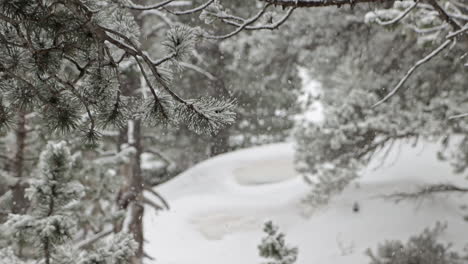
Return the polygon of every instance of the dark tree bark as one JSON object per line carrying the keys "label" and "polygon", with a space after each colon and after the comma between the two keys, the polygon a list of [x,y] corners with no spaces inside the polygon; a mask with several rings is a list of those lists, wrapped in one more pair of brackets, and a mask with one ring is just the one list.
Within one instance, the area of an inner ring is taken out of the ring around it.
{"label": "dark tree bark", "polygon": [[340,7],[344,5],[349,5],[353,6],[360,3],[373,3],[380,4],[388,2],[393,2],[396,0],[326,0],[318,1],[298,0],[259,0],[261,1],[273,4],[277,6],[290,7],[298,7],[303,8],[307,7],[311,8],[312,7],[316,7],[335,6]]}
{"label": "dark tree bark", "polygon": [[14,174],[18,179],[17,183],[12,187],[12,191],[13,199],[11,209],[13,214],[24,214],[26,211],[29,205],[28,201],[25,196],[26,183],[23,181],[24,163],[24,155],[26,143],[25,144],[27,133],[26,126],[25,111],[18,112],[18,117],[17,128],[15,132],[16,147],[16,151],[15,155],[13,159],[13,164],[12,169]]}
{"label": "dark tree bark", "polygon": [[[126,178],[120,190],[117,199],[118,206],[128,212],[127,217],[129,217],[128,226],[123,227],[123,221],[115,224],[114,232],[118,232],[127,227],[138,244],[137,252],[130,262],[133,264],[141,264],[144,255],[143,252],[144,241],[143,232],[143,216],[144,212],[143,201],[143,195],[144,183],[141,168],[141,156],[143,148],[141,143],[142,137],[141,124],[141,120],[131,120],[132,124],[121,130],[119,136],[117,149],[120,150],[121,143],[126,143],[135,148],[136,152],[129,163],[124,165],[120,169],[120,173]],[[132,96],[140,86],[140,81],[139,74],[129,69],[122,77],[123,83],[122,91],[125,96]]]}
{"label": "dark tree bark", "polygon": [[133,264],[142,264],[144,242],[143,231],[143,216],[144,212],[143,201],[143,195],[144,183],[141,171],[141,156],[142,152],[141,137],[141,120],[134,120],[132,127],[128,127],[120,131],[119,141],[119,145],[126,142],[124,140],[135,148],[136,152],[129,163],[124,165],[120,169],[120,173],[125,176],[125,181],[117,196],[117,201],[119,208],[123,209],[130,213],[126,216],[130,218],[127,227],[123,227],[123,220],[115,224],[114,229],[115,232],[120,232],[123,228],[127,228],[132,233],[135,240],[138,244],[138,248],[135,255],[132,259]]}
{"label": "dark tree bark", "polygon": [[135,158],[134,158],[132,166],[132,176],[130,185],[131,187],[131,191],[135,193],[135,201],[132,205],[131,217],[131,221],[129,225],[129,229],[134,236],[135,240],[138,244],[138,248],[135,256],[133,262],[135,264],[139,264],[144,256],[143,247],[144,243],[143,230],[143,216],[144,212],[143,199],[143,193],[144,183],[141,170],[141,156],[142,152],[141,137],[141,121],[137,119],[134,123],[134,141],[132,145],[136,150]]}

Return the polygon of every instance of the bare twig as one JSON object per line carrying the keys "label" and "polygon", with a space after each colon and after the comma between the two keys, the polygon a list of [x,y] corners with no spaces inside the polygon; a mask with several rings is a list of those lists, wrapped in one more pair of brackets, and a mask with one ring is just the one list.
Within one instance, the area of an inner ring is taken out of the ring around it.
{"label": "bare twig", "polygon": [[296,8],[292,6],[282,18],[275,22],[271,24],[254,26],[249,26],[245,28],[248,30],[265,30],[263,29],[271,30],[279,28],[279,27],[287,21],[292,14],[293,12]]}
{"label": "bare twig", "polygon": [[145,196],[143,199],[143,203],[149,205],[155,209],[156,211],[163,210],[163,207],[162,207],[149,199],[148,200]]}
{"label": "bare twig", "polygon": [[468,24],[466,25],[462,28],[456,31],[452,32],[445,37],[448,39],[449,39],[457,36],[468,31]]}
{"label": "bare twig", "polygon": [[148,6],[135,5],[131,5],[125,6],[130,9],[143,11],[144,10],[148,10],[159,9],[169,4],[175,0],[167,0],[160,3]]}
{"label": "bare twig", "polygon": [[395,24],[402,20],[405,16],[406,16],[418,5],[419,1],[420,0],[416,0],[415,3],[408,8],[401,14],[397,17],[391,20],[387,21],[381,21],[379,18],[377,21],[378,24],[385,26]]}
{"label": "bare twig", "polygon": [[340,7],[344,5],[349,5],[353,6],[360,3],[378,3],[393,2],[393,0],[319,0],[315,1],[305,0],[259,0],[261,1],[273,4],[278,6],[289,7],[294,7],[309,8],[318,7],[335,6]]}
{"label": "bare twig", "polygon": [[451,184],[433,184],[435,185],[431,185],[421,188],[415,192],[398,192],[393,194],[382,196],[386,199],[390,199],[394,200],[398,202],[405,199],[415,199],[422,198],[429,195],[439,193],[455,192],[459,192],[463,193],[468,192],[468,188],[456,186]]}
{"label": "bare twig", "polygon": [[448,12],[446,13],[450,16],[449,17],[456,19],[467,21],[468,21],[468,16],[462,14],[456,13],[452,13]]}
{"label": "bare twig", "polygon": [[441,25],[429,28],[419,28],[416,26],[412,24],[406,24],[408,25],[404,25],[415,32],[419,34],[427,34],[443,30],[444,29],[447,27],[449,27],[449,25],[445,24],[441,24]]}
{"label": "bare twig", "polygon": [[144,257],[149,259],[150,260],[155,260],[155,258],[150,255],[146,252],[144,252],[143,255]]}
{"label": "bare twig", "polygon": [[217,79],[216,77],[209,72],[196,65],[184,62],[179,62],[180,65],[186,68],[190,69],[199,73],[203,75],[209,79],[209,80],[213,81]]}
{"label": "bare twig", "polygon": [[460,118],[468,117],[468,113],[462,113],[464,114],[453,115],[448,118],[450,120],[452,120]]}
{"label": "bare twig", "polygon": [[153,195],[157,197],[163,204],[166,209],[169,210],[170,208],[169,203],[158,193],[154,190],[152,188],[148,187],[145,186],[144,189],[149,192]]}
{"label": "bare twig", "polygon": [[461,28],[459,24],[449,16],[445,10],[438,4],[436,0],[426,0],[429,4],[430,5],[439,13],[439,17],[446,22],[451,25],[453,29],[458,30]]}
{"label": "bare twig", "polygon": [[174,15],[186,15],[196,13],[204,10],[205,9],[214,2],[214,0],[210,0],[205,3],[199,6],[192,9],[181,11],[172,11],[165,8],[166,11]]}
{"label": "bare twig", "polygon": [[[287,21],[293,12],[296,8],[295,7],[291,7],[282,18],[277,21],[273,23],[261,25],[251,26],[247,26],[246,25],[245,30],[271,30],[276,29]],[[211,14],[219,18],[225,23],[233,26],[240,27],[243,25],[239,23],[232,20],[236,20],[241,22],[245,22],[245,19],[238,17],[237,17],[230,15],[223,15],[223,16],[215,14]]]}
{"label": "bare twig", "polygon": [[176,53],[172,53],[158,60],[153,62],[154,65],[157,66],[158,66],[164,63],[165,62],[169,61],[174,58],[176,57]]}
{"label": "bare twig", "polygon": [[103,238],[113,233],[113,228],[110,229],[96,234],[92,237],[86,240],[82,241],[76,245],[77,250],[78,249],[82,249],[86,248]]}
{"label": "bare twig", "polygon": [[452,43],[452,40],[446,40],[446,41],[422,59],[417,62],[416,63],[416,64],[411,67],[405,75],[393,89],[390,93],[389,93],[382,99],[376,103],[372,106],[374,108],[380,105],[385,102],[393,96],[401,89],[403,85],[416,69],[430,60],[438,54],[444,49]]}
{"label": "bare twig", "polygon": [[[142,18],[149,15],[154,15],[158,17],[168,26],[172,26],[174,23],[167,15],[167,14],[161,11],[157,10],[151,10],[149,11],[140,12],[142,13],[137,17]],[[155,31],[154,29],[151,31]],[[151,34],[150,32],[149,36]]]}
{"label": "bare twig", "polygon": [[204,35],[205,38],[210,39],[223,40],[231,37],[236,35],[248,26],[252,24],[258,20],[266,11],[271,4],[267,3],[256,15],[248,19],[244,20],[244,23],[240,25],[237,29],[227,34],[219,36],[211,35]]}

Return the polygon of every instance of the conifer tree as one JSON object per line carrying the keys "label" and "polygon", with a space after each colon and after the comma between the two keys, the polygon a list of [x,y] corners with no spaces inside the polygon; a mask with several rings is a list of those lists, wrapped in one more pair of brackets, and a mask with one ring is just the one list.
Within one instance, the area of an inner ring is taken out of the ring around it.
{"label": "conifer tree", "polygon": [[[141,176],[140,158],[144,151],[140,133],[142,126],[182,125],[197,133],[212,135],[234,122],[234,104],[231,98],[214,99],[210,96],[190,95],[196,99],[185,99],[185,94],[175,84],[175,80],[192,55],[191,50],[200,39],[225,40],[246,31],[276,29],[284,23],[298,7],[339,6],[346,4],[353,6],[362,2],[388,2],[367,0],[312,1],[300,0],[266,0],[246,17],[233,14],[221,1],[209,0],[189,9],[177,7],[172,0],[144,5],[148,1],[114,0],[93,1],[87,0],[0,0],[0,124],[7,130],[16,124],[18,150],[11,164],[15,166],[0,178],[14,189],[4,200],[12,198],[14,204],[19,205],[24,187],[18,178],[24,176],[24,116],[31,113],[38,116],[49,130],[60,135],[75,133],[88,145],[95,146],[109,128],[121,130],[116,153],[120,153],[121,146],[125,143],[135,148],[136,154],[130,170],[128,187],[122,188],[119,204],[125,210],[130,203],[142,209],[144,181]],[[334,54],[338,66],[331,69],[342,74],[342,79],[330,81],[343,91],[331,89],[324,97],[329,110],[326,124],[322,126],[306,124],[297,137],[304,152],[298,156],[305,174],[318,176],[318,181],[310,181],[319,190],[313,198],[322,204],[357,176],[357,170],[366,164],[374,152],[400,139],[443,137],[449,134],[465,132],[463,121],[446,122],[448,117],[463,117],[465,101],[463,88],[451,88],[465,85],[461,63],[453,63],[466,49],[465,39],[466,5],[457,1],[444,0],[442,6],[435,0],[427,0],[425,4],[389,4],[389,9],[366,16],[367,21],[386,25],[401,22],[405,25],[398,43],[416,43],[420,40],[423,45],[413,54],[404,45],[396,45],[402,53],[393,51],[391,45],[385,46],[392,58],[378,63],[372,59],[367,66],[357,65],[355,59]],[[134,18],[152,14],[173,25],[167,32],[165,41],[156,43],[159,59],[148,52],[141,41],[142,24]],[[199,15],[211,25],[222,24],[227,26],[218,31],[205,25],[199,28],[170,23],[173,17]],[[389,80],[376,77],[386,76],[395,80],[400,63],[414,57],[422,58],[407,73],[396,86],[388,86]],[[434,57],[439,65],[426,72],[414,71]],[[466,153],[462,150],[457,156],[460,170],[466,169]],[[387,113],[403,113],[396,122],[389,125]],[[356,24],[356,20],[336,35],[352,33]],[[141,231],[141,210],[131,223]],[[277,6],[285,7],[280,16],[272,16],[270,12]],[[410,88],[410,94],[399,95],[400,83]],[[386,101],[390,104],[369,110],[366,106]],[[372,72],[364,83],[358,82],[362,72]],[[139,236],[139,258],[143,255],[142,249],[143,237]],[[337,98],[346,98],[346,103],[338,102],[338,106],[331,101]],[[444,75],[441,79],[432,73],[444,69]],[[15,207],[14,212],[24,212],[24,205]],[[395,40],[384,36],[383,43],[388,44]],[[435,57],[444,51],[451,53],[446,57]],[[349,22],[335,17],[332,21],[342,23]],[[312,149],[324,155],[309,154]],[[434,129],[434,124],[448,129]],[[322,63],[324,71],[331,68]],[[407,34],[407,27],[415,31]],[[422,113],[417,118],[412,113]],[[331,24],[324,24],[325,31]],[[124,135],[132,135],[123,141]]]}
{"label": "conifer tree", "polygon": [[21,215],[11,214],[5,225],[10,228],[13,235],[19,239],[26,238],[33,241],[34,245],[40,248],[41,255],[47,264],[51,262],[54,246],[63,244],[66,239],[71,237],[71,230],[73,227],[73,219],[70,215],[70,211],[69,207],[73,205],[72,203],[83,195],[83,185],[73,181],[70,171],[71,163],[70,154],[64,142],[55,145],[53,144],[48,145],[46,149],[41,155],[36,179],[32,181],[30,186],[27,190],[28,197],[32,203],[34,209],[31,215]]}
{"label": "conifer tree", "polygon": [[[45,264],[56,263],[127,263],[137,247],[130,234],[118,233],[105,241],[100,241],[86,250],[71,243],[77,237],[75,233],[79,223],[74,211],[79,204],[79,200],[86,194],[83,186],[72,172],[73,159],[64,141],[57,143],[49,143],[41,154],[36,177],[30,184],[27,193],[32,205],[31,214],[10,214],[3,230],[14,239],[18,241],[24,241],[37,250],[31,258],[42,260]],[[16,254],[11,254],[14,247],[5,249],[2,253],[17,261]]]}
{"label": "conifer tree", "polygon": [[464,263],[464,258],[454,251],[450,249],[450,244],[447,245],[437,241],[439,237],[446,227],[446,226],[438,222],[434,228],[427,228],[420,234],[410,237],[406,243],[397,240],[387,241],[378,245],[378,249],[375,253],[369,249],[366,252],[370,259],[370,264],[399,264],[422,263],[447,264]]}
{"label": "conifer tree", "polygon": [[[225,41],[217,41],[203,40],[197,43],[193,52],[194,56],[180,64],[182,77],[174,80],[177,87],[188,87],[179,92],[185,97],[207,96],[232,97],[236,99],[236,122],[223,128],[215,136],[206,134],[196,135],[183,125],[168,130],[160,128],[142,128],[144,146],[154,145],[154,147],[144,149],[145,155],[151,155],[152,159],[159,160],[164,166],[160,171],[166,175],[165,179],[209,157],[235,149],[274,142],[284,141],[289,135],[297,108],[296,101],[300,87],[296,64],[297,58],[301,52],[284,34],[295,29],[295,25],[287,22],[281,26],[282,31],[272,30],[259,31],[247,30],[238,34]],[[215,15],[235,11],[239,17],[246,17],[259,7],[257,2],[248,0],[242,0],[233,2],[219,1],[214,3],[200,13],[187,16],[168,14],[162,17],[161,12],[144,11],[138,17],[143,19],[142,35],[149,36],[141,41],[147,45],[152,54],[156,55],[164,52],[155,44],[171,26],[181,23],[188,24],[197,23],[204,31],[219,35],[230,31],[234,26],[222,22],[222,20]],[[269,19],[276,21],[283,17],[284,11],[270,8],[265,17],[259,19],[259,23],[266,23]],[[192,6],[201,6],[204,0],[193,0]],[[204,89],[190,89],[189,87],[204,87]],[[155,176],[153,183],[159,182]]]}
{"label": "conifer tree", "polygon": [[265,223],[263,230],[266,233],[266,237],[262,238],[262,242],[258,247],[260,256],[269,260],[264,264],[292,264],[296,261],[298,253],[298,249],[296,247],[292,247],[286,244],[285,239],[285,235],[279,231],[278,226],[275,226],[271,220]]}
{"label": "conifer tree", "polygon": [[[67,1],[49,0],[33,1],[25,0],[1,1],[0,3],[0,71],[1,75],[0,86],[3,95],[0,101],[0,123],[4,131],[22,123],[20,117],[13,114],[17,112],[35,115],[54,137],[76,135],[88,146],[94,147],[112,129],[120,130],[121,135],[134,135],[125,141],[117,140],[117,154],[121,149],[121,145],[127,144],[135,148],[136,153],[128,166],[119,172],[130,172],[118,198],[118,204],[123,209],[137,208],[141,212],[135,214],[130,222],[139,242],[138,259],[143,257],[142,208],[146,200],[142,195],[145,183],[141,175],[141,155],[144,151],[140,131],[146,126],[184,125],[196,133],[213,135],[223,127],[232,123],[235,117],[233,100],[227,97],[218,100],[210,96],[195,95],[195,99],[184,99],[173,81],[179,75],[181,66],[190,56],[194,45],[201,37],[218,39],[218,37],[185,25],[175,24],[167,31],[163,42],[159,38],[154,45],[162,51],[159,59],[145,51],[146,46],[139,41],[147,36],[141,35],[142,25],[137,19],[146,11],[156,13],[163,11],[168,15],[197,15],[213,4],[211,0],[195,8],[184,10],[168,1],[148,6],[136,4],[129,0],[111,0],[99,1],[77,0]],[[18,174],[16,179],[10,175],[1,179],[14,179],[7,184],[13,189],[1,198],[18,206],[25,187],[24,159],[15,159],[13,174]],[[226,39],[245,29],[246,25],[235,26],[236,30],[221,38]],[[258,20],[259,16],[252,20],[238,17],[238,21],[250,24]],[[27,206],[20,206],[24,214]],[[19,144],[24,137],[18,137]]]}
{"label": "conifer tree", "polygon": [[[165,50],[166,55],[156,60],[143,50],[139,40],[140,29],[131,12],[163,9],[170,14],[187,15],[199,13],[210,7],[217,7],[213,0],[207,2],[197,8],[180,12],[168,10],[172,1],[167,1],[157,5],[143,6],[122,0],[116,1],[108,0],[99,2],[83,0],[62,1],[54,0],[41,1],[15,0],[0,2],[0,39],[2,63],[0,69],[3,76],[1,86],[5,95],[2,99],[1,112],[1,124],[8,125],[14,117],[10,114],[16,109],[39,110],[45,122],[52,131],[66,132],[73,130],[81,130],[83,139],[91,143],[99,139],[101,130],[111,125],[120,126],[124,125],[126,120],[134,118],[145,120],[147,124],[163,124],[169,122],[182,123],[195,132],[213,134],[222,127],[234,121],[233,102],[228,98],[217,100],[211,97],[195,99],[184,99],[174,89],[172,80],[180,63],[190,57],[190,52],[196,40],[200,37],[208,39],[225,39],[236,35],[248,25],[257,21],[272,4],[265,5],[259,13],[251,19],[236,18],[241,22],[245,20],[245,25],[233,25],[238,29],[225,35],[215,36],[184,25],[175,25],[168,31],[166,40],[160,44]],[[124,85],[121,74],[128,64],[135,64],[146,84],[147,98],[133,98],[122,91]],[[286,20],[282,19],[276,23],[271,22],[271,28],[276,28]],[[267,24],[263,23],[256,28],[248,28],[261,30]]]}
{"label": "conifer tree", "polygon": [[[323,107],[323,122],[302,122],[297,124],[295,134],[297,153],[296,159],[299,169],[308,183],[312,186],[312,190],[305,200],[312,210],[326,203],[360,175],[360,171],[379,153],[388,153],[389,149],[402,143],[412,143],[420,140],[441,142],[442,150],[454,135],[466,133],[465,125],[466,119],[452,117],[462,113],[465,107],[466,87],[468,79],[463,77],[465,70],[462,56],[466,51],[465,41],[462,35],[449,49],[437,50],[445,42],[453,29],[447,21],[434,10],[434,6],[420,3],[415,8],[410,1],[402,1],[371,12],[365,7],[357,5],[352,16],[348,10],[327,9],[322,13],[317,12],[317,16],[309,16],[313,23],[319,25],[312,31],[327,36],[338,36],[349,41],[339,42],[332,38],[313,39],[305,36],[305,41],[310,40],[313,48],[307,57],[311,62],[310,67],[312,74],[323,83],[319,100]],[[466,149],[461,147],[454,155],[452,160],[461,173],[466,166]],[[410,67],[421,58],[426,58],[415,68]],[[454,8],[451,1],[442,1],[447,3],[447,10]],[[348,16],[348,20],[335,20],[336,16]],[[396,93],[391,92],[397,87],[406,87]],[[404,74],[408,68],[414,69],[408,75]],[[326,28],[320,26],[331,23],[332,27]],[[382,27],[392,27],[392,32]],[[445,153],[445,157],[450,158],[451,153]],[[381,101],[391,93],[391,97]],[[452,17],[458,24],[459,19]]]}

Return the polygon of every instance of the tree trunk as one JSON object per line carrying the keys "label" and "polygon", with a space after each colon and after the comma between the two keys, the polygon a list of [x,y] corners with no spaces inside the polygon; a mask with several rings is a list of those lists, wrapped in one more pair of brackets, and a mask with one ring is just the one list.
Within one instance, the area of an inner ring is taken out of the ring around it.
{"label": "tree trunk", "polygon": [[13,197],[11,209],[13,214],[24,214],[28,207],[29,203],[25,196],[26,183],[22,180],[24,168],[24,160],[25,142],[27,134],[26,127],[25,112],[22,111],[18,113],[18,119],[17,128],[15,132],[16,139],[16,152],[13,160],[13,164],[12,168],[14,174],[18,179],[17,183],[12,187],[12,193]]}
{"label": "tree trunk", "polygon": [[[141,120],[135,120],[130,122],[128,127],[120,132],[119,141],[126,140],[128,144],[135,148],[136,152],[131,161],[120,168],[120,173],[125,176],[125,181],[117,197],[117,201],[119,208],[127,211],[127,221],[123,220],[115,224],[114,229],[115,232],[120,232],[122,229],[127,230],[131,233],[138,244],[137,252],[130,262],[133,264],[142,264],[144,242],[143,231],[143,216],[144,212],[143,201],[143,195],[144,183],[141,171],[141,156],[142,152],[141,137]],[[129,226],[123,226],[125,221]],[[124,133],[128,136],[123,135]]]}
{"label": "tree trunk", "polygon": [[141,171],[141,156],[142,152],[141,137],[141,120],[135,120],[133,124],[133,139],[134,141],[132,145],[136,150],[135,158],[132,163],[132,176],[130,181],[130,185],[131,191],[135,193],[135,200],[132,204],[131,216],[131,220],[129,226],[129,230],[133,235],[135,240],[138,244],[138,248],[135,256],[131,263],[138,264],[142,263],[143,253],[144,240],[143,233],[143,216],[144,212],[143,199],[143,193],[144,183]]}
{"label": "tree trunk", "polygon": [[[125,180],[117,198],[118,207],[127,211],[127,221],[118,222],[114,228],[115,233],[121,231],[122,229],[127,230],[131,233],[138,244],[137,252],[130,262],[133,264],[141,264],[143,257],[143,248],[144,244],[143,229],[143,215],[144,211],[143,202],[143,191],[144,185],[143,176],[141,172],[141,161],[142,147],[141,140],[142,136],[141,125],[141,120],[131,120],[126,128],[120,131],[117,150],[123,142],[135,148],[136,152],[129,163],[124,165],[120,169],[120,174],[125,176]],[[132,96],[136,90],[140,87],[140,82],[139,75],[131,69],[122,76],[123,82],[122,93],[127,96]],[[123,226],[124,222],[129,225]]]}

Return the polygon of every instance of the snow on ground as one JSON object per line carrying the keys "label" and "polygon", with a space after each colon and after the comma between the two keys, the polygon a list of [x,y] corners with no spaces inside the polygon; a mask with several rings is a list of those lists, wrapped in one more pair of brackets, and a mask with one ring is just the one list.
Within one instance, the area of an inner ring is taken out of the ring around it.
{"label": "snow on ground", "polygon": [[[393,162],[379,167],[377,161],[364,172],[364,176],[346,189],[325,207],[316,211],[309,217],[305,215],[300,200],[310,190],[293,169],[293,148],[291,144],[283,143],[242,150],[218,156],[201,163],[156,189],[170,202],[171,210],[156,214],[151,208],[146,208],[144,223],[146,243],[145,251],[156,259],[147,263],[182,264],[250,264],[263,262],[258,256],[257,246],[263,236],[261,228],[264,221],[273,220],[284,231],[288,242],[299,247],[298,264],[320,263],[325,264],[360,264],[370,262],[363,253],[368,247],[375,248],[378,243],[388,239],[406,239],[411,235],[420,233],[425,227],[433,227],[437,221],[448,222],[448,228],[440,239],[447,242],[453,242],[456,249],[461,249],[465,246],[468,223],[462,219],[468,212],[462,205],[467,202],[467,196],[458,194],[436,195],[429,199],[397,203],[382,199],[381,195],[413,190],[428,183],[450,182],[467,186],[462,176],[452,174],[449,165],[436,160],[434,144],[414,148],[402,147],[400,151],[394,151],[388,159]],[[361,206],[357,214],[351,209],[355,201]]]}

